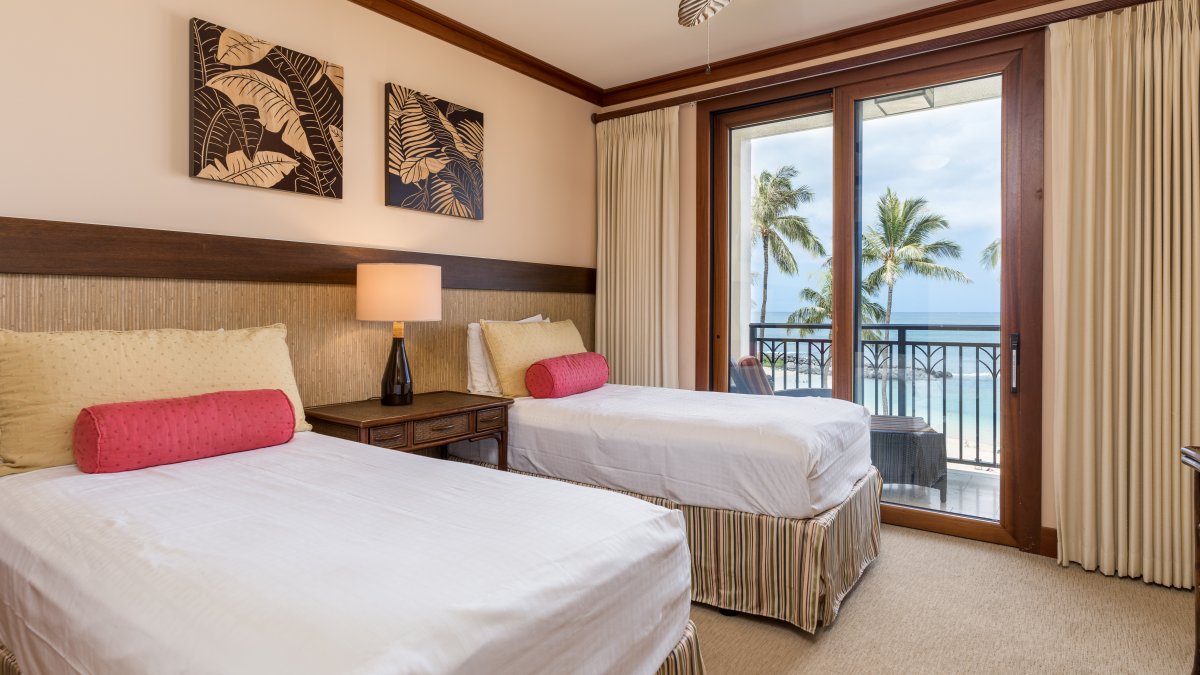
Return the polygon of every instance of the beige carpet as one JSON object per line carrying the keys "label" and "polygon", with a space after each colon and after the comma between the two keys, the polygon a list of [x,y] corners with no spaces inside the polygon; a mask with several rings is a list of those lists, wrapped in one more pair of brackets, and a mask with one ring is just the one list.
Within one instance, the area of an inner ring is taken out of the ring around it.
{"label": "beige carpet", "polygon": [[1193,594],[1058,566],[1053,560],[1001,547],[900,528],[884,526],[882,553],[844,605],[836,624],[814,637],[780,622],[744,616],[726,617],[703,605],[692,609],[709,675],[796,673],[1185,673],[1190,670],[1193,644]]}

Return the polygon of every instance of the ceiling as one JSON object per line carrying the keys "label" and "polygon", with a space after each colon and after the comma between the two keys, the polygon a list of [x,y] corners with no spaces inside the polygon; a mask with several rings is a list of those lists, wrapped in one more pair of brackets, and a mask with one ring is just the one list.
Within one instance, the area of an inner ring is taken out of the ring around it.
{"label": "ceiling", "polygon": [[[676,21],[677,0],[608,0],[604,2],[577,0],[510,0],[498,1],[462,0],[421,0],[421,4],[600,87],[607,88],[705,64],[707,25],[684,29]],[[857,26],[944,3],[944,0],[734,0],[711,21],[712,61],[724,59]]]}

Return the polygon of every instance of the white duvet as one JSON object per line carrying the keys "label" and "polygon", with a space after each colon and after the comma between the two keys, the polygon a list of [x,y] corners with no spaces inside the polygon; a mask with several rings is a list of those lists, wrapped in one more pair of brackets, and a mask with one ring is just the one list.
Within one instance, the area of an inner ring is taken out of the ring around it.
{"label": "white duvet", "polygon": [[86,476],[71,465],[0,478],[0,640],[14,651],[26,675],[71,672],[126,675],[145,673],[653,673],[682,635],[689,613],[690,569],[682,515],[613,493],[364,446],[308,432],[284,446],[126,473]]}
{"label": "white duvet", "polygon": [[[870,466],[870,413],[862,406],[835,399],[758,396],[607,384],[597,390],[558,399],[519,398],[509,411],[509,462],[515,469],[670,499],[682,504],[793,518],[809,518],[842,502]],[[482,443],[453,445],[455,455],[494,462],[495,446]]]}

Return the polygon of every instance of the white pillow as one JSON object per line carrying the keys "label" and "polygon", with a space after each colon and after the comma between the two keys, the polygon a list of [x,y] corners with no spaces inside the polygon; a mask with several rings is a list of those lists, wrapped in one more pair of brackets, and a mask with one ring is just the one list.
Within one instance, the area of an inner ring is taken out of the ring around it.
{"label": "white pillow", "polygon": [[[474,394],[496,396],[501,395],[497,376],[483,340],[481,323],[489,320],[481,320],[481,322],[471,323],[467,325],[468,349],[468,392]],[[549,321],[549,318],[544,318],[539,314],[514,323],[529,323]]]}

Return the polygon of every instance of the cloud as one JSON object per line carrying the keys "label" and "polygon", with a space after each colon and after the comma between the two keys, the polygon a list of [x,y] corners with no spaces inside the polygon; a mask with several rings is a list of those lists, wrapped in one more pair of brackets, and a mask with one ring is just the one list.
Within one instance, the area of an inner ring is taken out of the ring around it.
{"label": "cloud", "polygon": [[[1001,100],[995,99],[866,121],[862,130],[862,195],[865,221],[871,217],[876,199],[890,186],[903,197],[925,196],[931,210],[946,217],[952,226],[946,234],[963,245],[963,256],[954,265],[973,279],[970,286],[906,277],[897,288],[897,311],[955,312],[997,311],[999,307],[999,273],[982,268],[978,263],[979,253],[999,234],[1002,213]],[[799,182],[810,186],[816,195],[813,202],[800,207],[796,213],[807,218],[828,248],[832,249],[832,128],[824,128],[752,140],[750,168],[754,174],[792,164],[800,171]],[[821,263],[802,251],[796,251],[800,269],[795,277],[784,277],[772,269],[768,312],[788,313],[799,306],[798,293],[804,287],[817,285]],[[761,274],[761,256],[751,255],[751,273]],[[761,291],[757,285],[752,292],[755,303]]]}

